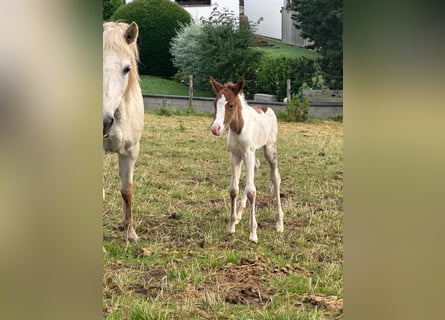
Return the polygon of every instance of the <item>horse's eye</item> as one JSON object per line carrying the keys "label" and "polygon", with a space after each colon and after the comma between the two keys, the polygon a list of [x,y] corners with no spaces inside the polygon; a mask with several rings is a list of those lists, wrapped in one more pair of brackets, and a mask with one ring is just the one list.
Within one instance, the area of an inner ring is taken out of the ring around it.
{"label": "horse's eye", "polygon": [[128,74],[131,69],[131,66],[126,66],[123,70],[123,72],[124,74]]}
{"label": "horse's eye", "polygon": [[232,104],[230,104],[229,107],[231,109],[235,106]]}

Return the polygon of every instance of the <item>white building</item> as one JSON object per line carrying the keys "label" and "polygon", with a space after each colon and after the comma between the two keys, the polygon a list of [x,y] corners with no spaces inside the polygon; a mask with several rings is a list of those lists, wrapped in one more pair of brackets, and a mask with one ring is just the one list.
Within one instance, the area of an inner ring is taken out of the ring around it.
{"label": "white building", "polygon": [[246,15],[250,21],[257,22],[258,20],[262,20],[258,26],[256,33],[260,35],[272,38],[278,39],[282,39],[282,19],[281,8],[286,6],[286,0],[274,0],[270,1],[260,0],[244,0],[244,15]]}
{"label": "white building", "polygon": [[[294,27],[294,22],[290,17],[295,13],[292,9],[291,0],[169,0],[179,4],[189,13],[195,22],[199,22],[200,18],[208,18],[216,5],[221,10],[225,8],[231,11],[237,16],[242,12],[247,16],[249,20],[256,23],[260,20],[256,33],[258,35],[281,40],[286,43],[293,44],[299,46],[305,46],[309,43],[300,36],[300,31]],[[126,4],[132,2],[132,0],[126,0]]]}
{"label": "white building", "polygon": [[[233,12],[237,17],[239,14],[239,0],[170,0],[177,3],[183,7],[186,11],[190,13],[191,17],[193,18],[195,22],[199,22],[200,18],[203,17],[208,18],[215,5],[217,5],[220,10],[226,8]],[[126,0],[126,4],[132,2],[132,0]]]}

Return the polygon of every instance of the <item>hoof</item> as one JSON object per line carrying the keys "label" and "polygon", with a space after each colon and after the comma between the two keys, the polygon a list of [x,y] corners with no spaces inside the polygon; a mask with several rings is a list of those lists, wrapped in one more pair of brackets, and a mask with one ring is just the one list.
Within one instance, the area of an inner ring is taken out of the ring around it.
{"label": "hoof", "polygon": [[133,227],[129,227],[127,234],[127,240],[130,242],[139,243],[140,238],[139,237],[136,233]]}
{"label": "hoof", "polygon": [[137,243],[139,243],[140,238],[139,237],[134,229],[131,225],[126,226],[122,223],[117,226],[118,230],[119,230],[126,233],[126,237],[127,241]]}
{"label": "hoof", "polygon": [[276,231],[279,233],[283,233],[284,229],[284,225],[281,223],[282,224],[278,223],[277,223],[276,227]]}
{"label": "hoof", "polygon": [[256,243],[258,242],[258,238],[256,234],[254,235],[251,234],[249,237],[249,241],[254,242],[252,243]]}
{"label": "hoof", "polygon": [[134,242],[132,243],[138,244],[140,243],[140,239],[138,236],[134,238],[127,237],[127,241],[130,242]]}

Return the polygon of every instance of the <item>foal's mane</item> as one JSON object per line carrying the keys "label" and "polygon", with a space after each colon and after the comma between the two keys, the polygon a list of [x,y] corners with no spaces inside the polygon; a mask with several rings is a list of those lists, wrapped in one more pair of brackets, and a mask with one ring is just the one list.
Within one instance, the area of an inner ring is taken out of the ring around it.
{"label": "foal's mane", "polygon": [[120,21],[115,22],[107,22],[103,23],[103,49],[111,49],[118,52],[130,57],[131,65],[131,69],[129,73],[129,80],[128,85],[127,92],[135,92],[134,89],[139,87],[139,80],[138,67],[137,63],[139,60],[139,54],[137,45],[135,41],[129,44],[126,41],[124,36],[126,31],[129,26],[128,24]]}
{"label": "foal's mane", "polygon": [[[236,83],[230,82],[230,81],[224,84],[224,88],[229,88],[227,89],[233,90],[234,86],[235,88]],[[243,93],[242,88],[239,93],[241,96]]]}
{"label": "foal's mane", "polygon": [[[237,97],[239,98],[240,108],[242,108],[243,102],[245,102],[243,90],[241,89],[238,94],[239,95],[235,96],[235,101],[237,101]],[[224,84],[224,88],[221,90],[228,89],[229,89],[231,93],[233,89],[235,86],[237,84],[230,81]]]}

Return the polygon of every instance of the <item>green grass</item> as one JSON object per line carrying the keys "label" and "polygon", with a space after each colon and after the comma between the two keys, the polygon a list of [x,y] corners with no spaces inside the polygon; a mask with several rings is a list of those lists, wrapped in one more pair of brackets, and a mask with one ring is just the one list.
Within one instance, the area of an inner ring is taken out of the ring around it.
{"label": "green grass", "polygon": [[[188,86],[182,84],[176,81],[161,78],[153,76],[145,75],[140,75],[141,80],[140,83],[143,94],[161,94],[170,95],[189,96],[189,90]],[[213,92],[208,92],[200,90],[194,90],[194,96],[201,97],[214,97]]]}
{"label": "green grass", "polygon": [[[214,138],[209,131],[210,117],[173,115],[167,117],[154,114],[145,114],[145,133],[141,142],[141,151],[134,173],[134,211],[135,227],[142,241],[139,245],[126,243],[123,233],[115,228],[121,217],[121,205],[117,159],[116,155],[106,155],[104,159],[104,185],[106,196],[103,204],[104,246],[107,251],[104,255],[103,290],[105,319],[323,319],[337,319],[342,316],[342,307],[337,304],[343,297],[342,273],[343,259],[342,231],[343,123],[331,121],[319,121],[307,123],[291,123],[279,122],[280,137],[278,150],[285,229],[282,235],[275,233],[275,202],[273,198],[269,169],[261,151],[257,152],[261,165],[256,177],[257,196],[258,244],[249,243],[248,212],[245,212],[235,234],[230,236],[226,232],[230,207],[230,197],[227,190],[230,180],[230,167],[225,138]],[[244,184],[243,173],[241,181],[241,191]],[[322,302],[314,303],[317,298]]]}
{"label": "green grass", "polygon": [[303,57],[314,59],[318,58],[320,55],[316,52],[308,49],[295,46],[289,44],[281,43],[283,42],[267,39],[266,40],[269,44],[274,46],[272,47],[259,47],[255,49],[262,51],[266,56],[294,58]]}

